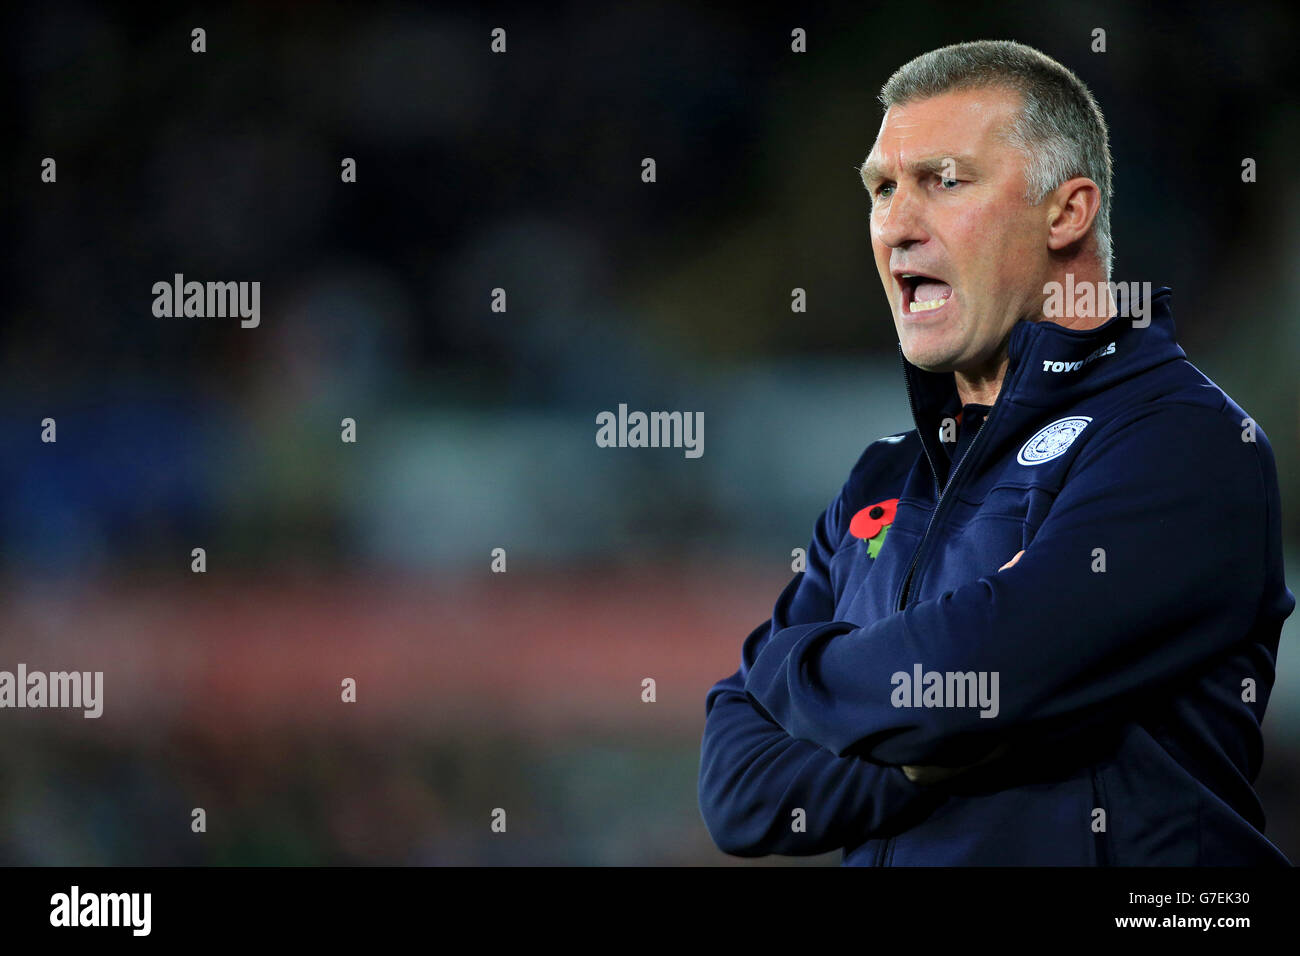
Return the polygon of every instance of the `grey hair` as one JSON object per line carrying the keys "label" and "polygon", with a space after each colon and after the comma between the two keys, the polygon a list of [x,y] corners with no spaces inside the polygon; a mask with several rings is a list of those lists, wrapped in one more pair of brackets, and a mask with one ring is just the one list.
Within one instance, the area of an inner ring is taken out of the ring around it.
{"label": "grey hair", "polygon": [[1110,222],[1113,170],[1106,123],[1101,110],[1085,84],[1069,69],[1036,49],[1013,41],[981,40],[941,47],[917,57],[898,69],[883,86],[878,100],[886,108],[960,90],[998,86],[1019,92],[1023,106],[1002,136],[1026,156],[1027,202],[1035,206],[1070,177],[1085,176],[1097,184],[1101,201],[1093,226],[1100,260],[1109,281],[1113,256]]}

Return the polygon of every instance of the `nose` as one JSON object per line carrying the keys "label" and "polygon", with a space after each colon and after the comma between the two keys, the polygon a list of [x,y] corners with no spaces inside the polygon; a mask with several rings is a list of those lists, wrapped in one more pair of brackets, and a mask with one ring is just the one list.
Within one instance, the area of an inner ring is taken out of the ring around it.
{"label": "nose", "polygon": [[899,183],[895,188],[888,204],[873,216],[873,228],[880,241],[890,248],[905,248],[914,243],[922,242],[929,238],[924,226],[922,211],[919,198],[912,189]]}

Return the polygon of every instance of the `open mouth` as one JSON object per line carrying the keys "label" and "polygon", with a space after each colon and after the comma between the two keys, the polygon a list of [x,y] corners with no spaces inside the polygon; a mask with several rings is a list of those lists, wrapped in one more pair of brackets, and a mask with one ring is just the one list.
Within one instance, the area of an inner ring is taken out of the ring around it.
{"label": "open mouth", "polygon": [[943,307],[954,292],[949,284],[938,278],[919,273],[906,272],[895,274],[902,293],[902,313],[907,314],[931,312]]}

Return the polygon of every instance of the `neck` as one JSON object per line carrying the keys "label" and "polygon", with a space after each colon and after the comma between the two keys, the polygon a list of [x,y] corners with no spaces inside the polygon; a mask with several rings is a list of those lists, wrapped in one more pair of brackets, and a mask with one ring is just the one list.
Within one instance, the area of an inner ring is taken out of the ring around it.
{"label": "neck", "polygon": [[[1076,331],[1085,331],[1099,327],[1111,318],[1114,310],[1108,284],[1099,265],[1086,260],[1076,259],[1052,272],[1044,286],[1045,290],[1055,284],[1063,289],[1072,287],[1076,292],[1074,299],[1066,302],[1064,314],[1045,318],[1044,305],[1048,298],[1046,290],[1040,299],[1036,311],[1024,318],[1029,321],[1048,321]],[[954,372],[954,380],[962,405],[974,403],[992,406],[998,398],[1009,362],[1007,349],[1008,335],[997,355],[981,368]],[[1094,294],[1085,298],[1077,294],[1086,286],[1090,286]]]}
{"label": "neck", "polygon": [[1004,349],[999,356],[989,367],[975,371],[960,371],[954,372],[955,383],[962,405],[974,403],[991,406],[996,402],[1009,363],[1009,359]]}
{"label": "neck", "polygon": [[[1029,317],[1036,321],[1050,321],[1069,329],[1085,331],[1104,325],[1114,314],[1115,306],[1110,290],[1110,286],[1099,263],[1086,259],[1074,259],[1070,263],[1059,266],[1048,276],[1036,315]],[[1044,317],[1048,302],[1053,302],[1054,307],[1050,318]],[[1049,290],[1056,290],[1056,295],[1049,295]]]}

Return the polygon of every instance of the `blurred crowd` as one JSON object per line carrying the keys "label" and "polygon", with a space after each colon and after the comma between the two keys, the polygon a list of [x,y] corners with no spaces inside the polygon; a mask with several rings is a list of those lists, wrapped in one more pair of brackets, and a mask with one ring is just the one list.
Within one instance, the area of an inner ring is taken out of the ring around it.
{"label": "blurred crowd", "polygon": [[[1066,8],[976,3],[946,9],[744,5],[729,12],[687,4],[461,5],[249,3],[180,13],[56,2],[6,8],[3,61],[14,106],[3,211],[10,238],[0,351],[0,583],[11,594],[114,595],[126,580],[185,594],[193,547],[206,548],[209,574],[230,581],[482,579],[493,547],[506,547],[513,576],[541,568],[573,583],[554,619],[582,618],[584,595],[621,568],[665,567],[682,580],[734,568],[754,612],[728,632],[709,631],[671,706],[703,723],[703,690],[738,665],[741,640],[775,600],[789,561],[867,441],[911,427],[890,315],[871,259],[866,198],[856,172],[880,124],[875,95],[892,70],[921,51],[959,40],[1008,36],[1039,47],[1081,74],[1107,115],[1115,161],[1115,279],[1173,286],[1173,313],[1188,357],[1256,417],[1278,456],[1293,591],[1300,571],[1300,413],[1295,252],[1300,188],[1288,173],[1298,133],[1287,8],[1194,2],[1173,19],[1154,6],[1081,3]],[[531,746],[485,715],[483,737],[453,739],[433,732],[328,739],[286,728],[234,749],[216,716],[101,736],[31,720],[0,736],[0,863],[718,862],[693,805],[698,739],[687,724],[621,744],[573,736]],[[1261,789],[1278,845],[1300,859],[1299,669],[1294,624],[1284,638]],[[632,455],[595,446],[596,414],[618,407],[703,411],[708,452],[696,461],[668,449]],[[201,280],[260,281],[262,320],[153,317],[151,286],[178,273]],[[503,849],[478,822],[494,780],[525,781],[536,794],[534,835]],[[235,813],[201,845],[162,820],[199,802],[217,780]],[[0,653],[37,646],[55,655],[66,635],[51,616],[41,645],[0,608]],[[483,655],[494,655],[491,601],[447,613],[483,614]],[[626,591],[627,616],[673,596]],[[790,52],[792,28],[807,30],[808,53]],[[807,290],[808,313],[790,312],[792,288]],[[57,444],[39,442],[44,418],[57,421]],[[56,183],[39,181],[44,157],[57,160]],[[343,418],[357,422],[356,443],[339,441]],[[507,52],[490,52],[493,28],[505,28]],[[1241,182],[1244,157],[1257,160],[1258,181]],[[655,158],[657,181],[641,181],[643,158]],[[341,180],[343,159],[356,159],[356,183]],[[206,53],[191,51],[193,29],[205,30]],[[1106,30],[1106,52],[1091,51],[1096,27]]]}

